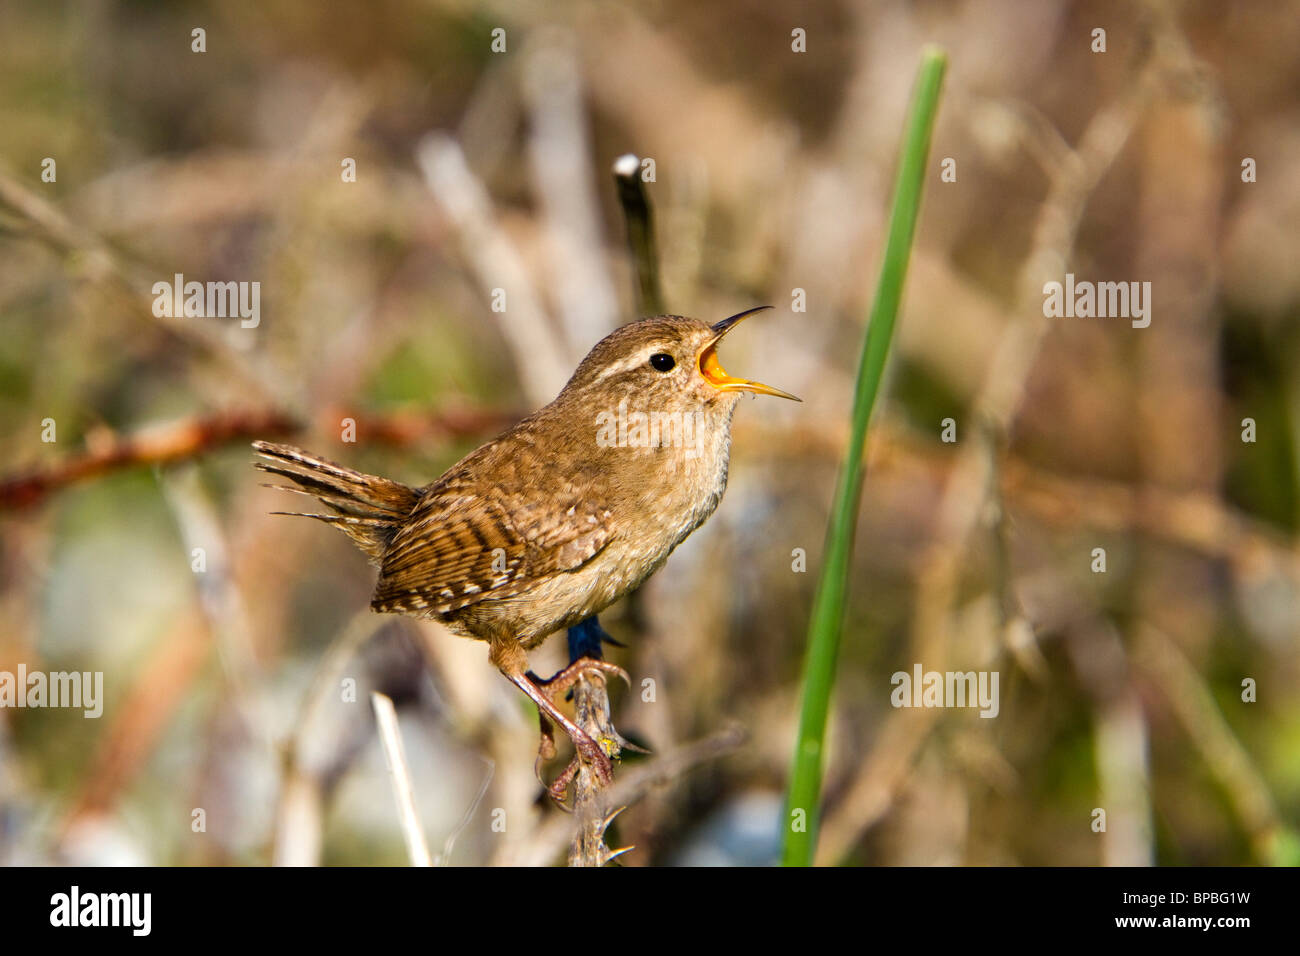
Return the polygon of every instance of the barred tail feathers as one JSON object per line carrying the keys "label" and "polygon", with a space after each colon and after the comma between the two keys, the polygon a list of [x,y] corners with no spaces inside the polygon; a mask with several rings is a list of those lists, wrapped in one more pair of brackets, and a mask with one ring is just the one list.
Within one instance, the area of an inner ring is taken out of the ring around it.
{"label": "barred tail feathers", "polygon": [[311,517],[337,527],[349,536],[376,565],[381,562],[385,551],[400,524],[411,512],[419,498],[419,493],[411,487],[391,480],[354,471],[291,446],[256,440],[252,447],[265,461],[255,463],[257,469],[289,479],[298,487],[267,483],[269,487],[314,497],[335,513],[274,512],[280,514]]}

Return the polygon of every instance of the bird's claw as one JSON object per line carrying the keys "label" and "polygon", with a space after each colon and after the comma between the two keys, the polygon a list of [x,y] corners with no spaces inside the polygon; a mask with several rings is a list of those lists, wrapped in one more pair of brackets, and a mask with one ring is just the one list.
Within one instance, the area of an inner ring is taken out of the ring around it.
{"label": "bird's claw", "polygon": [[564,802],[570,788],[583,766],[588,766],[603,788],[612,784],[612,760],[600,744],[588,736],[584,741],[576,743],[578,754],[570,762],[562,773],[551,784],[546,786],[547,793],[556,804],[567,812],[571,810]]}
{"label": "bird's claw", "polygon": [[621,678],[631,690],[632,685],[630,677],[626,670],[611,662],[591,657],[582,657],[570,664],[550,678],[543,680],[530,673],[537,687],[553,701],[561,694],[567,691],[588,671],[593,670]]}
{"label": "bird's claw", "polygon": [[590,736],[584,735],[584,739],[575,742],[580,760],[589,766],[602,786],[609,786],[612,782],[612,760],[601,745]]}
{"label": "bird's claw", "polygon": [[[556,756],[553,721],[539,709],[540,737],[535,772],[551,798],[563,808],[565,798],[579,771],[584,766],[588,767],[602,787],[611,784],[613,772],[611,754],[623,748],[639,750],[615,733],[608,741],[598,741],[588,734],[573,726],[565,727],[575,746],[576,754],[563,773],[547,786],[542,773],[543,765]],[[624,669],[612,663],[591,657],[581,657],[549,679],[541,679],[530,671],[526,676],[535,688],[553,705],[558,696],[568,691],[588,672],[595,671],[620,677],[631,687],[630,677]]]}
{"label": "bird's claw", "polygon": [[545,714],[539,711],[540,735],[538,754],[538,771],[540,780],[540,764],[555,758],[557,752],[554,737],[554,730],[552,722],[547,718]]}
{"label": "bird's claw", "polygon": [[574,779],[581,764],[579,759],[575,757],[555,781],[545,787],[547,794],[558,807],[566,812],[573,812],[565,803],[568,790]]}

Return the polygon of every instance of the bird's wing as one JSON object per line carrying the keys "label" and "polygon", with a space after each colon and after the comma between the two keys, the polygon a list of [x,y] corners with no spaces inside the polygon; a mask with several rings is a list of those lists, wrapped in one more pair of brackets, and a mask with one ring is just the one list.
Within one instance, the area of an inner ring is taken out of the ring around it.
{"label": "bird's wing", "polygon": [[609,540],[611,512],[602,506],[567,495],[528,500],[502,494],[430,489],[395,536],[385,554],[371,607],[379,611],[454,611],[485,599],[513,596],[548,574],[576,569],[596,555]]}

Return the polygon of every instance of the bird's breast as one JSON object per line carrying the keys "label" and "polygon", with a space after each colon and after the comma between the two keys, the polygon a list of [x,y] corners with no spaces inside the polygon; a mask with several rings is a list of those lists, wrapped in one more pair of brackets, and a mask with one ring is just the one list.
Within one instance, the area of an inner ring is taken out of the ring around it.
{"label": "bird's breast", "polygon": [[673,549],[705,521],[718,507],[727,484],[730,444],[729,427],[701,429],[694,443],[678,447],[661,446],[641,449],[621,489],[621,500],[616,502],[615,513],[622,517],[618,539],[611,543],[611,560],[619,567],[619,578],[631,581],[627,589],[634,587],[661,566]]}
{"label": "bird's breast", "polygon": [[604,448],[596,461],[600,476],[591,482],[591,493],[609,515],[611,533],[603,547],[580,567],[538,578],[526,590],[497,600],[490,597],[454,616],[474,636],[502,629],[514,634],[528,648],[552,633],[573,625],[601,611],[631,591],[661,567],[673,550],[716,510],[726,487],[730,446],[729,415],[715,427],[703,427],[675,442],[643,443]]}

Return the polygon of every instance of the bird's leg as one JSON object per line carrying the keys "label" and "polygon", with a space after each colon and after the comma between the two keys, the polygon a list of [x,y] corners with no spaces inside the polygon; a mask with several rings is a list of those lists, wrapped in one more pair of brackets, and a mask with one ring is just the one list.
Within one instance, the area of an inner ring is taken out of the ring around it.
{"label": "bird's leg", "polygon": [[[603,661],[602,643],[620,647],[626,646],[609,635],[600,625],[597,617],[594,615],[568,630],[567,636],[570,654],[570,664],[546,683],[570,687],[585,670],[594,669],[619,676],[631,687],[631,682],[627,672]],[[619,736],[612,726],[608,729],[616,737],[619,748],[647,754],[651,752],[632,743]]]}
{"label": "bird's leg", "polygon": [[[610,758],[596,741],[556,707],[549,688],[527,673],[517,674],[506,673],[506,677],[532,699],[538,708],[543,720],[547,719],[559,725],[572,739],[580,760],[591,765],[602,783],[608,784],[612,779],[612,764]],[[554,750],[554,741],[549,727],[544,725],[542,743],[539,749],[539,758],[545,756],[548,750],[553,756]]]}
{"label": "bird's leg", "polygon": [[539,709],[540,738],[536,770],[539,782],[543,782],[541,775],[541,765],[556,756],[556,750],[553,725],[544,713]]}
{"label": "bird's leg", "polygon": [[553,700],[556,690],[526,671],[527,661],[522,647],[512,639],[491,642],[489,658],[507,678],[524,692],[538,707],[542,728],[542,742],[539,751],[539,759],[546,754],[548,741],[554,754],[554,741],[548,721],[558,724],[572,739],[579,759],[591,765],[598,778],[607,785],[612,779],[612,764],[610,758],[594,739],[560,711]]}
{"label": "bird's leg", "polygon": [[[567,633],[570,661],[569,665],[548,680],[537,680],[554,699],[561,693],[567,692],[568,697],[572,697],[573,687],[585,673],[594,670],[620,677],[631,686],[630,678],[625,670],[603,660],[602,643],[623,646],[604,631],[595,615],[568,629]],[[575,757],[560,776],[547,788],[552,799],[563,808],[565,795],[580,766],[579,759]],[[607,729],[614,746],[614,753],[621,749],[630,749],[641,753],[645,751],[623,739],[610,723]],[[539,759],[548,759],[554,755],[553,741],[548,751],[547,735],[550,728],[544,726]]]}

